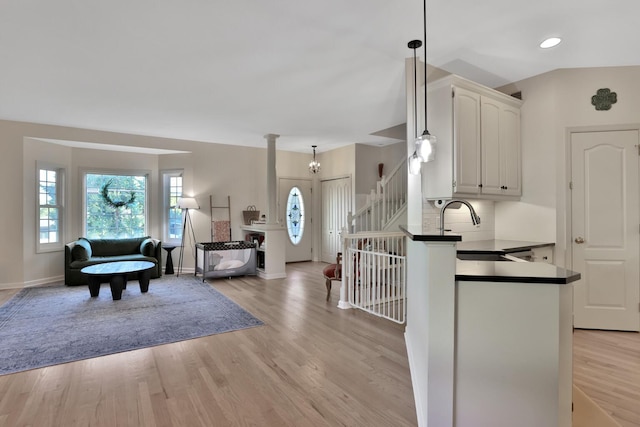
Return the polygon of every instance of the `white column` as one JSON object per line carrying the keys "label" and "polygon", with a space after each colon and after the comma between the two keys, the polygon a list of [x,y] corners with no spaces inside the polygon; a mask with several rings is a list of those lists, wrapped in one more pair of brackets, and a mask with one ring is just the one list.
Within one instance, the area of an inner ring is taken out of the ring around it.
{"label": "white column", "polygon": [[275,147],[276,139],[281,135],[273,134],[267,134],[264,136],[267,140],[268,145],[267,150],[267,195],[268,207],[266,221],[267,219],[267,224],[277,224],[277,206],[276,201],[277,193],[276,170],[276,152]]}

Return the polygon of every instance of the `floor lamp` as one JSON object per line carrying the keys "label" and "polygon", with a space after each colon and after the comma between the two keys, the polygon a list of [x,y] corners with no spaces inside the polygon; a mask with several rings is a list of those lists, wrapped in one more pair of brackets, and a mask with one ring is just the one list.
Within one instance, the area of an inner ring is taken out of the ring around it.
{"label": "floor lamp", "polygon": [[183,198],[179,198],[177,203],[177,207],[185,211],[183,227],[182,232],[182,239],[180,249],[179,259],[177,272],[176,276],[179,276],[181,274],[182,270],[184,255],[185,240],[187,233],[187,224],[190,229],[194,244],[196,243],[195,235],[189,212],[190,209],[199,209],[199,206],[195,198],[189,197],[185,197]]}

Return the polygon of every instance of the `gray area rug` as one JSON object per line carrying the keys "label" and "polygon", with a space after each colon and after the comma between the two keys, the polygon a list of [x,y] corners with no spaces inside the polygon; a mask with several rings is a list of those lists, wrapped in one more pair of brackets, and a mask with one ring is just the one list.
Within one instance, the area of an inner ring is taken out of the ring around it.
{"label": "gray area rug", "polygon": [[148,293],[142,294],[137,281],[129,281],[120,301],[113,301],[108,283],[102,284],[99,296],[91,299],[87,286],[70,287],[60,284],[23,289],[0,308],[0,375],[184,340],[262,325],[262,322],[207,284],[192,276],[164,276],[159,279],[151,280]]}

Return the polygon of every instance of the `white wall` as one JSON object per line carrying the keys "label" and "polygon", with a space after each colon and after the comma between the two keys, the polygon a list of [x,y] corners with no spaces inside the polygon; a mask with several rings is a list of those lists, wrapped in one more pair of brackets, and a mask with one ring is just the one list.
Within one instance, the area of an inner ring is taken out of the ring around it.
{"label": "white wall", "polygon": [[[569,128],[633,124],[640,123],[640,66],[630,66],[558,70],[518,82],[500,90],[507,93],[522,91],[523,105],[522,110],[523,195],[520,202],[501,202],[496,204],[496,237],[556,242],[556,262],[560,265],[567,265],[567,249],[570,238],[567,229],[567,205],[569,172],[567,132]],[[608,88],[617,93],[617,102],[609,111],[597,111],[591,104],[591,98],[599,88]]]}
{"label": "white wall", "polygon": [[406,146],[405,141],[380,147],[362,144],[355,144],[355,156],[356,160],[355,169],[355,182],[356,204],[354,210],[360,209],[366,202],[367,198],[376,187],[377,183],[380,179],[378,172],[378,164],[383,163],[383,175],[388,175],[404,158],[406,150]]}
{"label": "white wall", "polygon": [[[55,265],[59,259],[59,251],[36,254],[37,240],[37,206],[38,202],[37,195],[37,162],[42,161],[65,168],[66,172],[64,193],[70,193],[73,176],[71,169],[72,159],[72,150],[69,148],[24,137],[23,150],[23,183],[25,191],[22,200],[21,212],[17,207],[15,210],[22,213],[24,228],[23,238],[21,239],[23,252],[22,273],[26,284],[31,285],[40,283],[38,279],[52,277],[60,277],[60,269]],[[63,231],[68,235],[73,235],[74,225],[70,215],[65,215],[65,221],[61,224]],[[5,217],[4,223],[13,223],[17,218]],[[72,211],[72,206],[65,206],[66,210]],[[14,179],[11,185],[18,180]]]}
{"label": "white wall", "polygon": [[[261,149],[132,135],[27,123],[0,121],[0,142],[3,148],[0,173],[6,184],[1,188],[4,200],[23,200],[19,207],[5,203],[0,206],[0,212],[4,219],[0,225],[4,238],[12,244],[0,247],[0,287],[19,287],[58,279],[63,276],[64,251],[36,254],[35,217],[35,175],[36,161],[50,161],[67,166],[67,205],[64,241],[71,241],[82,234],[80,171],[84,169],[136,169],[150,172],[150,200],[152,209],[149,228],[150,235],[159,236],[162,219],[160,209],[160,171],[166,169],[184,169],[184,193],[195,195],[203,209],[193,212],[193,223],[198,241],[210,240],[209,205],[209,194],[232,195],[231,212],[234,238],[241,238],[240,227],[242,209],[248,205],[266,206],[266,185],[263,178],[266,174],[266,149]],[[66,147],[41,141],[46,138],[52,139],[188,151],[194,154],[172,154],[168,155],[140,154]],[[192,259],[186,259],[185,268],[193,265]]]}
{"label": "white wall", "polygon": [[[197,241],[210,241],[210,220],[209,195],[213,195],[215,204],[226,204],[226,196],[231,195],[232,238],[242,239],[242,211],[250,204],[263,211],[267,210],[266,177],[266,139],[263,148],[256,148],[152,137],[29,123],[0,120],[0,141],[3,151],[0,161],[0,176],[5,184],[1,191],[3,200],[23,200],[17,207],[12,203],[0,203],[0,214],[4,220],[0,223],[0,231],[8,244],[0,247],[0,288],[19,287],[58,280],[63,276],[64,251],[36,254],[35,217],[35,169],[37,160],[59,163],[67,167],[68,201],[64,242],[71,241],[82,234],[80,171],[84,169],[136,169],[150,172],[151,197],[150,235],[161,235],[161,190],[160,175],[163,170],[184,169],[183,185],[185,194],[196,197],[202,209],[191,213]],[[315,189],[321,180],[355,175],[355,144],[317,155],[322,167],[321,173],[312,177]],[[309,178],[308,166],[311,154],[276,151],[277,176],[293,178]],[[179,154],[146,154],[68,147],[41,141],[46,139],[183,151]],[[314,217],[320,218],[320,191],[314,191]],[[318,243],[320,220],[313,222],[314,241]],[[185,270],[193,267],[193,259],[186,253]]]}

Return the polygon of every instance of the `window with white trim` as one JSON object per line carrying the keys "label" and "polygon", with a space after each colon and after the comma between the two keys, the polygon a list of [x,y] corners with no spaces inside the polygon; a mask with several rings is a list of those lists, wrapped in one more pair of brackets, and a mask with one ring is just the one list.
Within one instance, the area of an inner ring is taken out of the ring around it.
{"label": "window with white trim", "polygon": [[147,235],[148,211],[147,207],[148,201],[148,179],[147,174],[134,172],[128,173],[120,171],[115,173],[103,172],[84,172],[84,236],[91,238],[120,238],[141,237]]}
{"label": "window with white trim", "polygon": [[182,197],[183,185],[182,170],[162,171],[163,193],[162,191],[163,209],[163,241],[169,244],[173,244],[180,245],[182,237],[182,210],[177,207],[177,200]]}
{"label": "window with white trim", "polygon": [[38,203],[37,230],[37,240],[36,244],[37,252],[45,252],[59,250],[63,247],[63,236],[62,232],[63,216],[63,187],[65,171],[64,168],[51,165],[42,164],[38,164],[37,169],[37,197]]}

